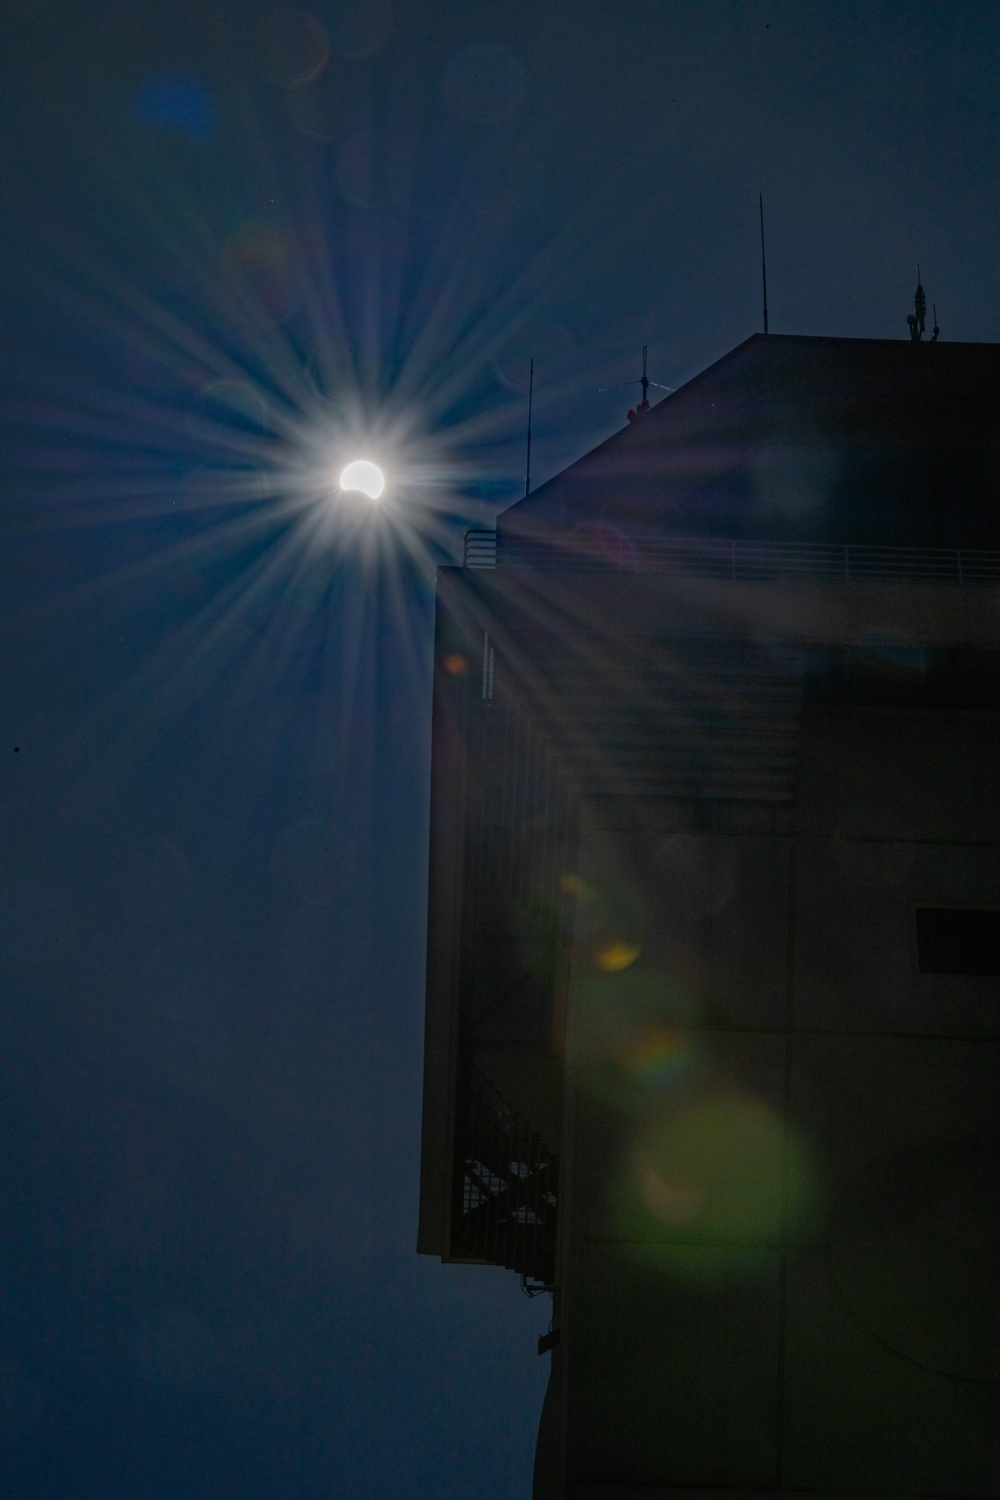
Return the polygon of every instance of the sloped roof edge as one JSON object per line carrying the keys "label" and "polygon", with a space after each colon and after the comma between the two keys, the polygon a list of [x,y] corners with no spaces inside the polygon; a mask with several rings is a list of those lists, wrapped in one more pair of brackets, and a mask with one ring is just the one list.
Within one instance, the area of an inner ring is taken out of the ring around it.
{"label": "sloped roof edge", "polygon": [[722,373],[740,365],[780,368],[793,352],[801,354],[811,347],[817,353],[876,356],[883,360],[900,360],[911,356],[916,349],[941,354],[954,372],[956,356],[976,355],[996,360],[1000,376],[1000,343],[951,341],[933,344],[929,340],[916,345],[908,338],[892,339],[859,338],[790,334],[764,334],[759,332],[750,336],[654,405],[639,423],[631,423],[619,429],[524,497],[514,502],[498,514],[498,524],[523,507],[530,513],[536,505],[544,506],[550,489],[575,478],[612,455],[616,448],[629,444],[642,432],[644,443],[667,416],[676,414]]}

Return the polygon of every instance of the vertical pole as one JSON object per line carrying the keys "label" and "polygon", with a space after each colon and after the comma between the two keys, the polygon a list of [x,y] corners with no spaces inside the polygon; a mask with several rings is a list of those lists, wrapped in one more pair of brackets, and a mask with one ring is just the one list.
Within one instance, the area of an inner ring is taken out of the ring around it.
{"label": "vertical pole", "polygon": [[491,696],[491,677],[490,664],[492,651],[489,633],[484,631],[483,638],[482,700],[488,702]]}
{"label": "vertical pole", "polygon": [[529,390],[527,436],[525,491],[525,499],[528,495],[530,486],[531,431],[532,427],[533,381],[533,357],[529,365]]}
{"label": "vertical pole", "polygon": [[769,332],[768,320],[767,282],[766,275],[766,262],[763,207],[762,192],[759,192],[759,199],[762,272],[763,300],[763,312],[764,334]]}

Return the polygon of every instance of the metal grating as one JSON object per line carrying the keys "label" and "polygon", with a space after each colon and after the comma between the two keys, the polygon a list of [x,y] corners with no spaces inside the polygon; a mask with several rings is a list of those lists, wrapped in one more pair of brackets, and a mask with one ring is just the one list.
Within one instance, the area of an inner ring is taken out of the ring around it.
{"label": "metal grating", "polygon": [[465,532],[463,564],[466,568],[479,568],[492,569],[496,566],[497,544],[497,532],[490,530],[475,529]]}
{"label": "metal grating", "polygon": [[656,536],[630,536],[617,531],[597,529],[557,541],[537,541],[504,534],[497,542],[496,533],[472,532],[466,537],[466,567],[526,567],[560,571],[633,571],[683,575],[739,583],[809,582],[830,586],[896,581],[980,588],[1000,588],[1000,551],[796,543],[781,543]]}
{"label": "metal grating", "polygon": [[452,1253],[497,1264],[550,1286],[554,1281],[558,1191],[558,1159],[530,1124],[514,1111],[482,1074],[473,1074],[464,1097],[464,1152],[459,1162]]}
{"label": "metal grating", "polygon": [[[566,878],[575,854],[577,796],[553,747],[512,687],[510,675],[502,672],[490,697],[474,696],[469,741],[469,790],[466,840],[459,1026],[460,1056],[455,1155],[457,1174],[452,1222],[452,1255],[500,1264],[548,1285],[553,1281],[557,1212],[557,1153],[522,1111],[534,1115],[536,1108],[519,1097],[515,1108],[484,1075],[475,1051],[483,1047],[536,1060],[551,1058],[557,994],[562,983],[571,899]],[[546,1095],[546,1107],[559,1105]]]}
{"label": "metal grating", "polygon": [[548,736],[513,699],[506,676],[493,700],[481,708],[472,756],[477,771],[468,827],[463,994],[463,1035],[470,1042],[490,1041],[548,1049],[551,1043],[553,1003],[571,908],[565,878],[573,866],[577,814],[577,794]]}
{"label": "metal grating", "polygon": [[564,763],[573,768],[577,782],[591,793],[610,796],[791,802],[794,792],[805,659],[801,651],[762,647],[746,641],[646,641],[636,650],[627,641],[611,652],[603,642],[573,654],[563,653],[545,664],[545,692],[539,694],[539,722]]}

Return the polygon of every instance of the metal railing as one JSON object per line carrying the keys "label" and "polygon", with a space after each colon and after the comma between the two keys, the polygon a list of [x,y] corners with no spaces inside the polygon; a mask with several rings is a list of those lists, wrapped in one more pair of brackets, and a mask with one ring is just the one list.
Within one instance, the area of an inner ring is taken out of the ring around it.
{"label": "metal railing", "polygon": [[1000,551],[883,546],[763,542],[663,536],[627,536],[623,533],[598,531],[553,543],[510,537],[498,547],[496,532],[472,531],[466,534],[464,564],[468,568],[514,567],[562,571],[616,571],[675,574],[744,583],[803,581],[829,586],[896,581],[980,588],[1000,588]]}
{"label": "metal railing", "polygon": [[468,1255],[511,1269],[548,1286],[554,1282],[558,1181],[558,1159],[528,1122],[518,1115],[480,1073],[468,1080],[460,1139],[453,1253]]}

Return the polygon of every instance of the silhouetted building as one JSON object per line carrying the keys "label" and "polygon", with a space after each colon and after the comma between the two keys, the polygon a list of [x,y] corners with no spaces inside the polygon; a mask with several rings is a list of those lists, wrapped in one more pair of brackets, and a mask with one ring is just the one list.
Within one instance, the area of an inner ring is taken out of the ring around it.
{"label": "silhouetted building", "polygon": [[1000,1485],[1000,346],[756,336],[500,517],[496,535],[470,535],[465,566],[438,574],[425,1097],[419,1249],[449,1260],[498,1262],[555,1291],[551,1374],[536,1460],[536,1499],[768,1495],[986,1496]]}

